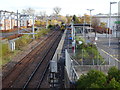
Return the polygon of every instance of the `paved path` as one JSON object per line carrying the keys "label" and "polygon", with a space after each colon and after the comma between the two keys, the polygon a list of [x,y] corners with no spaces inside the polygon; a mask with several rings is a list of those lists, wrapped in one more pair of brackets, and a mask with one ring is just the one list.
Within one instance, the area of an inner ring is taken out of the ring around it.
{"label": "paved path", "polygon": [[[109,37],[108,39],[107,35],[103,34],[97,34],[98,40],[96,40],[96,44],[97,47],[100,53],[107,63],[108,64],[118,66],[118,62],[120,62],[120,44],[118,42],[118,38],[111,37],[110,40],[111,44],[110,42],[110,48],[109,45]],[[86,37],[88,37],[89,35],[90,39],[88,40],[92,41],[95,41],[94,39],[94,35],[93,37],[94,33],[89,34],[91,33],[87,34]]]}

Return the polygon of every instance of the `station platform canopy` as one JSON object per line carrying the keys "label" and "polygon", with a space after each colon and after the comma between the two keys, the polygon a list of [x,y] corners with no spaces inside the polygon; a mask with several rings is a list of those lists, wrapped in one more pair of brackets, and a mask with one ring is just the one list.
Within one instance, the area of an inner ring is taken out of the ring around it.
{"label": "station platform canopy", "polygon": [[85,27],[85,29],[93,29],[95,28],[89,27]]}
{"label": "station platform canopy", "polygon": [[73,26],[77,27],[82,26],[89,26],[90,28],[90,24],[74,24]]}

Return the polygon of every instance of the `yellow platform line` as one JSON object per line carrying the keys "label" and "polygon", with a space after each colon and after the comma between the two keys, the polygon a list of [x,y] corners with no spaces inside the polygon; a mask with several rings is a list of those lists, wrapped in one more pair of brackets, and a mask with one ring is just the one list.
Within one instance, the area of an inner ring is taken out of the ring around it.
{"label": "yellow platform line", "polygon": [[112,55],[115,56],[120,56],[118,55]]}
{"label": "yellow platform line", "polygon": [[111,57],[117,61],[120,62],[117,58],[113,57],[113,55],[109,54],[109,53],[102,49],[100,50],[103,51],[103,52]]}

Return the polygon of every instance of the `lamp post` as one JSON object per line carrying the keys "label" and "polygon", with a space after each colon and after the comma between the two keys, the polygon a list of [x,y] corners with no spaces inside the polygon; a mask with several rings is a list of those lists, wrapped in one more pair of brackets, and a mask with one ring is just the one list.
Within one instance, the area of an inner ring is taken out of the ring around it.
{"label": "lamp post", "polygon": [[111,24],[111,4],[116,4],[118,2],[110,2],[110,7],[109,20],[109,29],[110,27],[109,32],[109,46],[110,48],[110,44],[111,40],[110,42],[110,36]]}
{"label": "lamp post", "polygon": [[92,23],[91,19],[92,21],[91,11],[95,10],[93,9],[88,9],[86,10],[90,11],[90,33],[91,31],[91,21]]}
{"label": "lamp post", "polygon": [[85,15],[84,13],[84,17],[83,28],[83,37],[85,40]]}
{"label": "lamp post", "polygon": [[75,27],[73,25],[73,19],[71,24],[72,30],[72,49],[75,56],[75,48],[76,44],[75,37]]}
{"label": "lamp post", "polygon": [[48,27],[48,17],[46,17],[46,30]]}

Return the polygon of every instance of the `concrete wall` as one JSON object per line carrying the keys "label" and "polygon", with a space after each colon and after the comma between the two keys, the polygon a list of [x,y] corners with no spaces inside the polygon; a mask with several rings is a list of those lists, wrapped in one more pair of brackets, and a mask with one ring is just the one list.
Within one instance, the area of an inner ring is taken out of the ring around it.
{"label": "concrete wall", "polygon": [[77,73],[79,77],[83,74],[87,74],[90,70],[98,70],[104,72],[106,75],[109,69],[110,67],[111,69],[112,65],[78,65],[80,66],[76,66],[74,67],[77,72]]}

